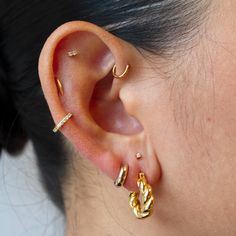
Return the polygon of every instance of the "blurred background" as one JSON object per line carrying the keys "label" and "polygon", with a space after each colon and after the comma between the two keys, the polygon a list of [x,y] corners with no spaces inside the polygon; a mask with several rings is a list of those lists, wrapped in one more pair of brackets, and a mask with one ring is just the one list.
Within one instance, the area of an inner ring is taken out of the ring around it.
{"label": "blurred background", "polygon": [[36,161],[31,143],[28,143],[23,153],[17,157],[11,157],[3,151],[0,160],[0,236],[64,236],[64,219],[62,215],[48,198],[42,187],[39,179]]}

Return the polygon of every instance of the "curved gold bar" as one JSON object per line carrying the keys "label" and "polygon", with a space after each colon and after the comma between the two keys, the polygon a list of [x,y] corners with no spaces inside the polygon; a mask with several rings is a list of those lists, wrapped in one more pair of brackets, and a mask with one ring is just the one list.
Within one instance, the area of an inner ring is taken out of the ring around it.
{"label": "curved gold bar", "polygon": [[126,180],[128,173],[128,165],[126,164],[122,166],[121,167],[119,174],[117,178],[114,182],[114,185],[117,187],[122,187],[124,184]]}

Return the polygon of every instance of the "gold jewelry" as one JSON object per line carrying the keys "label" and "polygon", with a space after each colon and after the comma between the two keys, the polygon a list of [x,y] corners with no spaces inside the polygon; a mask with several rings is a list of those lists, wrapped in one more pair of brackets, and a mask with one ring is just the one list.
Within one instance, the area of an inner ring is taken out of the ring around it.
{"label": "gold jewelry", "polygon": [[121,166],[119,174],[117,178],[114,182],[114,185],[117,187],[122,187],[124,184],[126,180],[128,173],[128,165],[126,164],[122,166]]}
{"label": "gold jewelry", "polygon": [[143,157],[141,153],[137,152],[139,153],[136,153],[136,157],[137,159],[141,159]]}
{"label": "gold jewelry", "polygon": [[69,57],[74,57],[78,55],[79,54],[78,50],[74,50],[70,51],[67,53]]}
{"label": "gold jewelry", "polygon": [[65,95],[64,94],[64,90],[61,82],[59,79],[56,79],[57,87],[61,96]]}
{"label": "gold jewelry", "polygon": [[69,113],[54,127],[53,131],[54,133],[58,132],[59,129],[73,116],[71,115],[73,114]]}
{"label": "gold jewelry", "polygon": [[[135,218],[141,219],[145,218],[151,215],[152,214],[155,200],[153,195],[151,186],[148,184],[144,173],[140,173],[139,176],[139,178],[137,182],[137,185],[139,189],[139,193],[137,192],[132,192],[129,197],[129,204],[132,209],[134,214],[137,217]],[[140,199],[139,197],[140,194]]]}
{"label": "gold jewelry", "polygon": [[113,76],[115,79],[124,79],[124,78],[128,71],[130,67],[128,64],[125,69],[125,70],[121,75],[117,75],[116,72],[116,65],[114,65],[112,70]]}

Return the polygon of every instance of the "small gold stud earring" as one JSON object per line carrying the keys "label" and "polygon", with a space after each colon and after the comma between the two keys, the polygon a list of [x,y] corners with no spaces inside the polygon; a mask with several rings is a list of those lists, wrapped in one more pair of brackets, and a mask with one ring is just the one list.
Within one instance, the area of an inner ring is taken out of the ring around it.
{"label": "small gold stud earring", "polygon": [[54,127],[53,131],[54,133],[58,132],[58,131],[61,127],[65,125],[65,123],[73,116],[71,115],[73,114],[69,113]]}
{"label": "small gold stud earring", "polygon": [[136,153],[136,157],[137,159],[141,159],[143,157],[141,153],[137,152],[139,153]]}
{"label": "small gold stud earring", "polygon": [[69,51],[68,54],[69,57],[74,57],[78,55],[79,54],[78,50],[71,50],[73,51]]}
{"label": "small gold stud earring", "polygon": [[118,75],[116,73],[116,65],[114,65],[112,70],[113,76],[115,79],[120,79],[120,80],[124,79],[125,75],[127,74],[130,67],[128,64],[125,69],[125,70],[122,74]]}
{"label": "small gold stud earring", "polygon": [[126,164],[122,166],[121,166],[119,174],[117,178],[114,182],[114,185],[117,187],[122,187],[124,184],[126,180],[128,173],[128,165]]}
{"label": "small gold stud earring", "polygon": [[60,94],[62,97],[64,95],[64,91],[61,81],[58,79],[56,79],[57,87]]}

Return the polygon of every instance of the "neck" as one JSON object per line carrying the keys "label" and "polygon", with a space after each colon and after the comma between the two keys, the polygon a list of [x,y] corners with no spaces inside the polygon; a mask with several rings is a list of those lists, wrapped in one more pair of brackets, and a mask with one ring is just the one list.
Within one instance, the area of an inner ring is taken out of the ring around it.
{"label": "neck", "polygon": [[96,168],[86,161],[77,156],[73,158],[73,163],[69,169],[70,170],[66,180],[64,189],[65,195],[65,200],[67,224],[67,236],[88,235],[120,235],[124,236],[129,235],[146,235],[153,236],[160,232],[157,227],[157,221],[154,215],[147,219],[141,220],[136,219],[129,208],[128,201],[129,192],[123,188],[119,189],[114,187],[112,181],[102,174]]}

